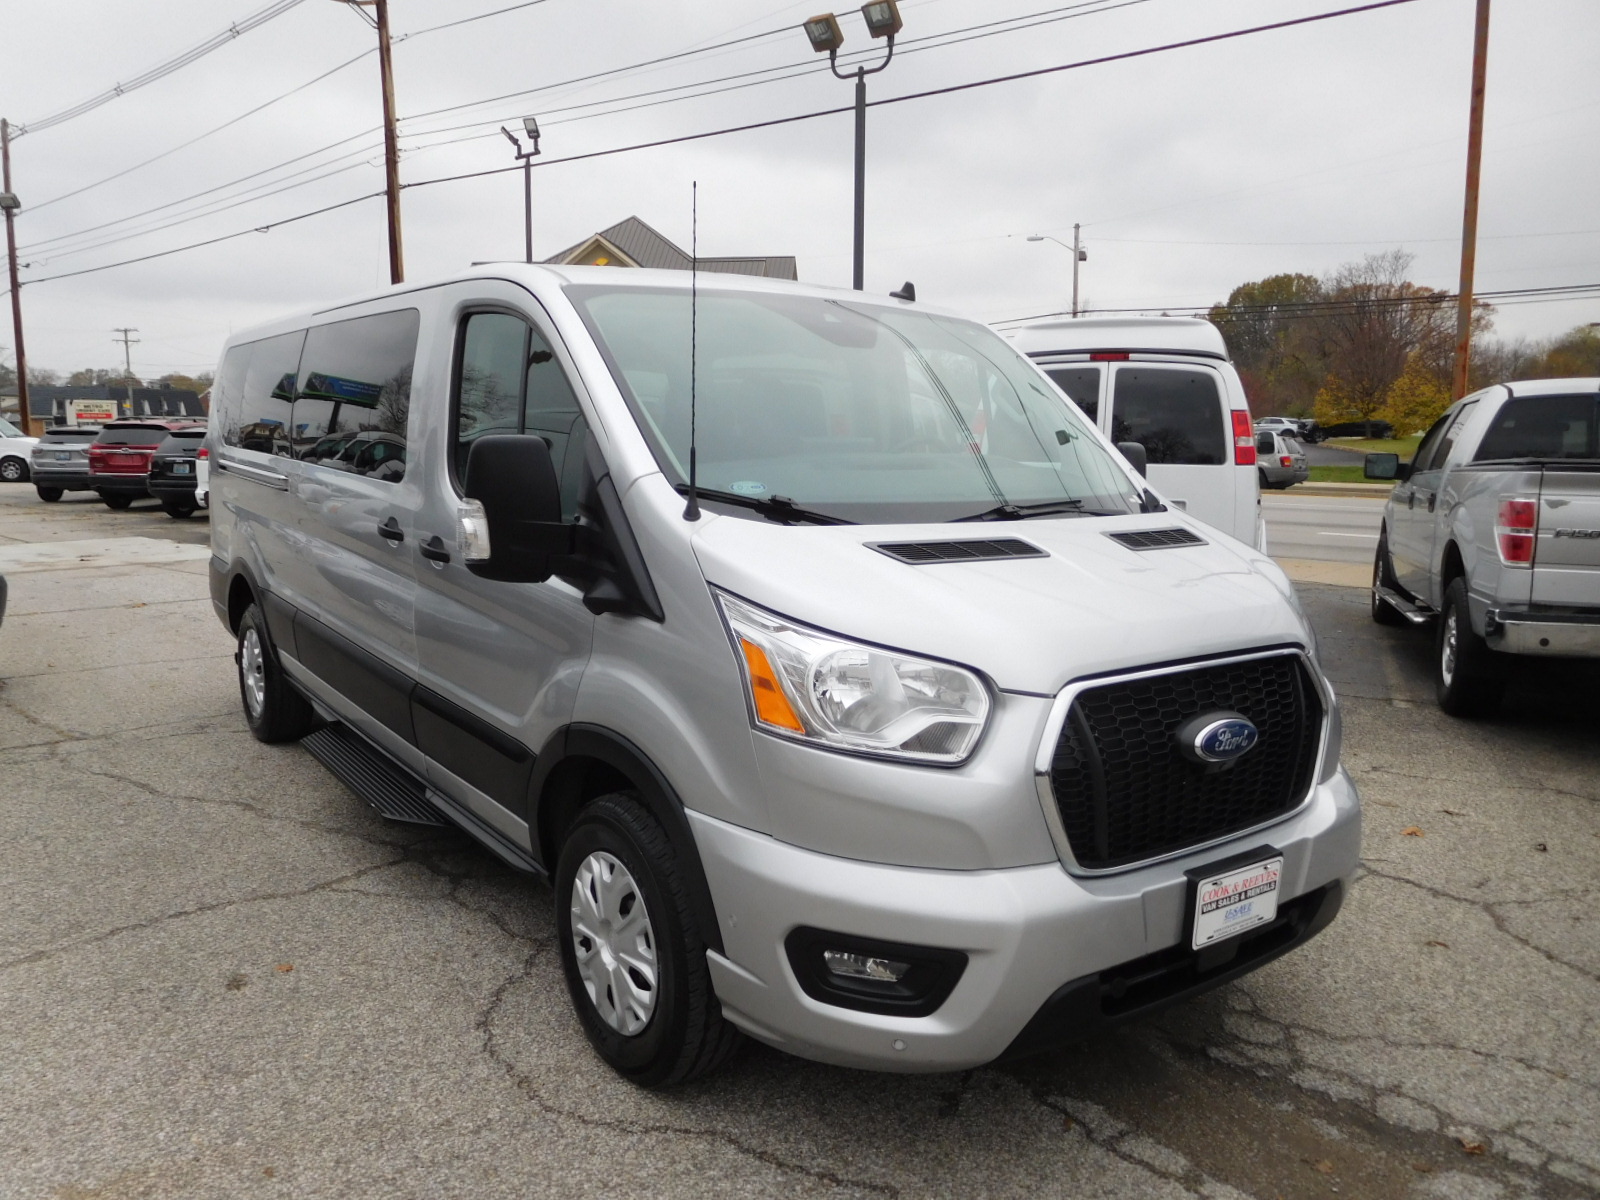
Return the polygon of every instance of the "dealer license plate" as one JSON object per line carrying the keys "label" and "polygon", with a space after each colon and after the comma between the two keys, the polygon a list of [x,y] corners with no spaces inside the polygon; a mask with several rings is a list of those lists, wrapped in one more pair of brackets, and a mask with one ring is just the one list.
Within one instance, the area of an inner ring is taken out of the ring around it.
{"label": "dealer license plate", "polygon": [[1283,856],[1279,855],[1243,866],[1200,876],[1194,881],[1192,949],[1198,950],[1274,920],[1277,912],[1283,862]]}
{"label": "dealer license plate", "polygon": [[178,475],[186,475],[191,473],[192,464],[185,462],[172,463],[172,473]]}

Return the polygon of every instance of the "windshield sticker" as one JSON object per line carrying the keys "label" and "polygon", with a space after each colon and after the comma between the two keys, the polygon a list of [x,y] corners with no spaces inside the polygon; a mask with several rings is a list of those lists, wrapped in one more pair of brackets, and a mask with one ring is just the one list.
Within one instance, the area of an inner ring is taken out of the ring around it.
{"label": "windshield sticker", "polygon": [[742,495],[751,496],[757,496],[766,493],[767,489],[763,483],[754,481],[737,481],[729,485],[729,490]]}

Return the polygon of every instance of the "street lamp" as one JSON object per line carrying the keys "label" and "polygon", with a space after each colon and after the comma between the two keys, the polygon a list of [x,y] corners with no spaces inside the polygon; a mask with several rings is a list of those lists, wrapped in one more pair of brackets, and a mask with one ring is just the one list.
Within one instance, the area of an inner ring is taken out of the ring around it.
{"label": "street lamp", "polygon": [[516,157],[523,162],[525,201],[525,262],[532,264],[533,259],[531,170],[531,160],[540,154],[539,142],[540,133],[536,118],[529,116],[523,119],[525,133],[530,143],[530,148],[524,151],[518,137],[502,125],[501,130],[514,146]]}
{"label": "street lamp", "polygon": [[1027,241],[1032,242],[1051,241],[1070,251],[1073,257],[1071,316],[1075,318],[1079,315],[1079,264],[1087,260],[1087,252],[1081,244],[1080,231],[1081,225],[1074,223],[1074,240],[1071,246],[1053,237],[1046,235],[1029,235]]}
{"label": "street lamp", "polygon": [[[883,61],[871,69],[859,64],[855,70],[854,216],[853,286],[856,291],[864,287],[864,183],[866,116],[866,76],[884,70],[892,59],[895,36],[903,25],[895,0],[872,0],[860,9],[870,35],[875,39],[886,38],[888,50]],[[838,72],[836,58],[845,38],[833,13],[808,19],[802,26],[815,52],[829,54],[830,69],[837,78],[848,79],[850,74]]]}

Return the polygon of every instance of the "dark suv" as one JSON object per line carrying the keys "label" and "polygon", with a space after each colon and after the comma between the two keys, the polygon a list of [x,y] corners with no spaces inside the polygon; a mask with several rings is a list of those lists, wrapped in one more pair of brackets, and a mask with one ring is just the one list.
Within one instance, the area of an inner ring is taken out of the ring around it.
{"label": "dark suv", "polygon": [[170,433],[183,429],[205,428],[193,421],[121,420],[106,424],[88,450],[90,485],[113,511],[126,509],[137,499],[149,496],[149,474],[151,458]]}
{"label": "dark suv", "polygon": [[201,505],[197,497],[197,463],[207,452],[204,444],[206,430],[203,426],[172,431],[151,457],[148,478],[148,490],[160,503],[169,516],[178,519],[190,517]]}

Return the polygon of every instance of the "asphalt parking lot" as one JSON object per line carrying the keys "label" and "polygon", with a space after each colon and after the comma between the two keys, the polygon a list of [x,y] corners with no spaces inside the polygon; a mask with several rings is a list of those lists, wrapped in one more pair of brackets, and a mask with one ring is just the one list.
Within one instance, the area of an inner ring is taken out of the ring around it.
{"label": "asphalt parking lot", "polygon": [[256,744],[241,719],[228,638],[206,600],[205,521],[174,522],[155,508],[114,515],[89,499],[42,505],[28,487],[0,487],[0,571],[11,580],[11,605],[0,633],[0,1143],[0,1196],[11,1198],[282,1196],[908,1196],[1565,1198],[1600,1193],[1600,694],[1594,674],[1548,669],[1523,679],[1496,720],[1468,724],[1443,716],[1430,699],[1427,635],[1372,625],[1360,588],[1301,585],[1345,714],[1345,759],[1366,800],[1364,874],[1336,924],[1301,951],[1158,1019],[1053,1056],[950,1076],[887,1077],[813,1065],[752,1045],[720,1076],[671,1093],[641,1093],[598,1065],[571,1014],[552,937],[549,894],[461,837],[384,823],[298,747]]}

